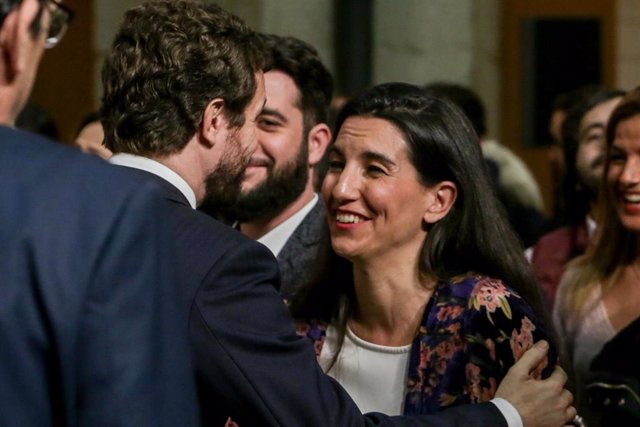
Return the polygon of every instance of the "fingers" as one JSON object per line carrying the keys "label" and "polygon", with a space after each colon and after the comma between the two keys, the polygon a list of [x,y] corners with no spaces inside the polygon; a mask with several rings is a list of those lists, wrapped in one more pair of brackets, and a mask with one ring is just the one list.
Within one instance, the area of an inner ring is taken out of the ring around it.
{"label": "fingers", "polygon": [[570,406],[566,409],[565,416],[565,420],[566,424],[572,424],[577,415],[577,411],[575,407],[574,406]]}
{"label": "fingers", "polygon": [[528,350],[523,355],[512,368],[515,371],[523,375],[529,375],[543,360],[546,357],[549,347],[548,341],[541,340],[534,344],[534,346]]}
{"label": "fingers", "polygon": [[563,385],[567,382],[568,378],[568,377],[565,371],[558,365],[556,365],[553,372],[547,380],[549,380],[557,382],[562,385]]}
{"label": "fingers", "polygon": [[576,407],[572,406],[573,400],[573,395],[569,390],[564,389],[557,400],[558,404],[565,408],[564,410],[565,414],[565,424],[568,425],[584,427],[582,424],[575,424],[577,413]]}
{"label": "fingers", "polygon": [[565,389],[564,388],[562,392],[560,395],[559,400],[558,398],[559,403],[568,408],[572,406],[573,400],[573,395],[569,390]]}

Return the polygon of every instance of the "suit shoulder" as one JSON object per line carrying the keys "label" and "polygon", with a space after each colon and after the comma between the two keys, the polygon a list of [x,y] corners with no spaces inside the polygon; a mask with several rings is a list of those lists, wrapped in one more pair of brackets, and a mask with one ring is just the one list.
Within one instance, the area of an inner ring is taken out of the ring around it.
{"label": "suit shoulder", "polygon": [[177,236],[180,246],[191,250],[195,247],[207,252],[211,256],[249,251],[259,256],[264,256],[275,260],[271,252],[263,245],[251,239],[229,226],[201,212],[182,205],[175,205],[172,216],[175,222]]}
{"label": "suit shoulder", "polygon": [[135,189],[140,180],[133,180],[124,168],[116,168],[96,156],[85,154],[75,149],[34,134],[0,126],[0,175],[4,183],[10,183],[14,188],[22,190],[25,186],[31,190],[41,189],[45,191],[66,192],[70,191],[78,195],[89,192],[98,192],[104,196],[111,192],[111,197],[117,197]]}
{"label": "suit shoulder", "polygon": [[[66,234],[66,239],[81,238],[83,234],[91,234],[95,243],[97,236],[107,237],[110,230],[122,218],[132,219],[136,216],[124,215],[124,210],[134,210],[137,216],[148,216],[159,207],[160,196],[153,183],[146,183],[134,178],[123,168],[118,168],[96,157],[28,133],[0,127],[0,183],[0,203],[6,206],[19,206],[20,210],[2,212],[7,232],[13,229],[13,236],[19,230],[30,230],[29,235],[38,236],[38,241],[42,241],[45,236],[54,236],[57,242]],[[50,227],[58,223],[61,227]],[[18,211],[24,214],[17,215]]]}

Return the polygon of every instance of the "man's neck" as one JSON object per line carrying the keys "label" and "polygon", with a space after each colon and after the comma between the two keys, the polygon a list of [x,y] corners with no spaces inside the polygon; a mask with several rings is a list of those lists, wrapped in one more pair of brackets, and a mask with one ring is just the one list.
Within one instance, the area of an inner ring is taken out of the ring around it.
{"label": "man's neck", "polygon": [[203,200],[205,193],[205,167],[201,162],[201,158],[199,155],[197,138],[195,136],[181,151],[167,156],[146,156],[162,164],[177,174],[186,181],[195,194],[198,205]]}
{"label": "man's neck", "polygon": [[13,127],[17,116],[20,111],[16,111],[15,91],[10,90],[13,88],[6,86],[0,86],[0,124],[7,126]]}
{"label": "man's neck", "polygon": [[108,161],[113,164],[145,171],[155,175],[167,181],[179,190],[185,197],[191,207],[195,209],[197,204],[196,196],[192,188],[184,178],[172,169],[151,157],[142,156],[126,153],[116,153],[111,156]]}
{"label": "man's neck", "polygon": [[245,235],[253,240],[257,240],[301,210],[305,206],[313,199],[315,193],[311,186],[307,186],[297,199],[273,217],[257,219],[252,221],[246,222],[240,224],[240,231]]}

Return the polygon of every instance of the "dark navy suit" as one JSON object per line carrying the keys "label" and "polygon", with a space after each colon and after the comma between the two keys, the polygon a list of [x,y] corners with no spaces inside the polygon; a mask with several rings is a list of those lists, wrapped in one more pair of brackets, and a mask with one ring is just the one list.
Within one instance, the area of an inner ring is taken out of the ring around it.
{"label": "dark navy suit", "polygon": [[281,426],[285,427],[314,426],[323,427],[379,425],[448,427],[455,426],[499,427],[507,425],[492,403],[460,407],[435,416],[409,419],[398,417],[392,418],[379,414],[362,415],[345,391],[331,378],[323,374],[317,363],[313,349],[307,340],[296,335],[292,320],[277,289],[279,278],[277,263],[268,249],[231,228],[190,207],[185,197],[170,183],[156,177],[164,186],[166,203],[172,218],[182,303],[189,316],[189,332],[196,360],[196,376],[202,415],[206,425],[223,426],[228,415],[242,427],[265,426]]}
{"label": "dark navy suit", "polygon": [[170,266],[162,204],[156,184],[135,180],[129,173],[71,149],[33,135],[0,126],[0,426],[197,426],[197,408],[188,344],[176,302],[175,275]]}

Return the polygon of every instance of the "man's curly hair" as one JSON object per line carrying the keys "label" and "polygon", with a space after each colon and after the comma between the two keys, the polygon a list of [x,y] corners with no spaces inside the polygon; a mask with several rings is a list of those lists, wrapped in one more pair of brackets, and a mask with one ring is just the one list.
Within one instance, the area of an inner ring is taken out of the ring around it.
{"label": "man's curly hair", "polygon": [[146,3],[131,9],[126,13],[102,70],[104,90],[101,113],[105,136],[105,145],[114,152],[126,152],[141,155],[165,156],[181,151],[195,133],[202,120],[204,110],[209,102],[216,98],[224,99],[226,115],[232,126],[241,126],[244,122],[244,110],[254,96],[256,89],[255,73],[268,67],[260,37],[238,18],[216,5],[180,0],[164,0]]}

